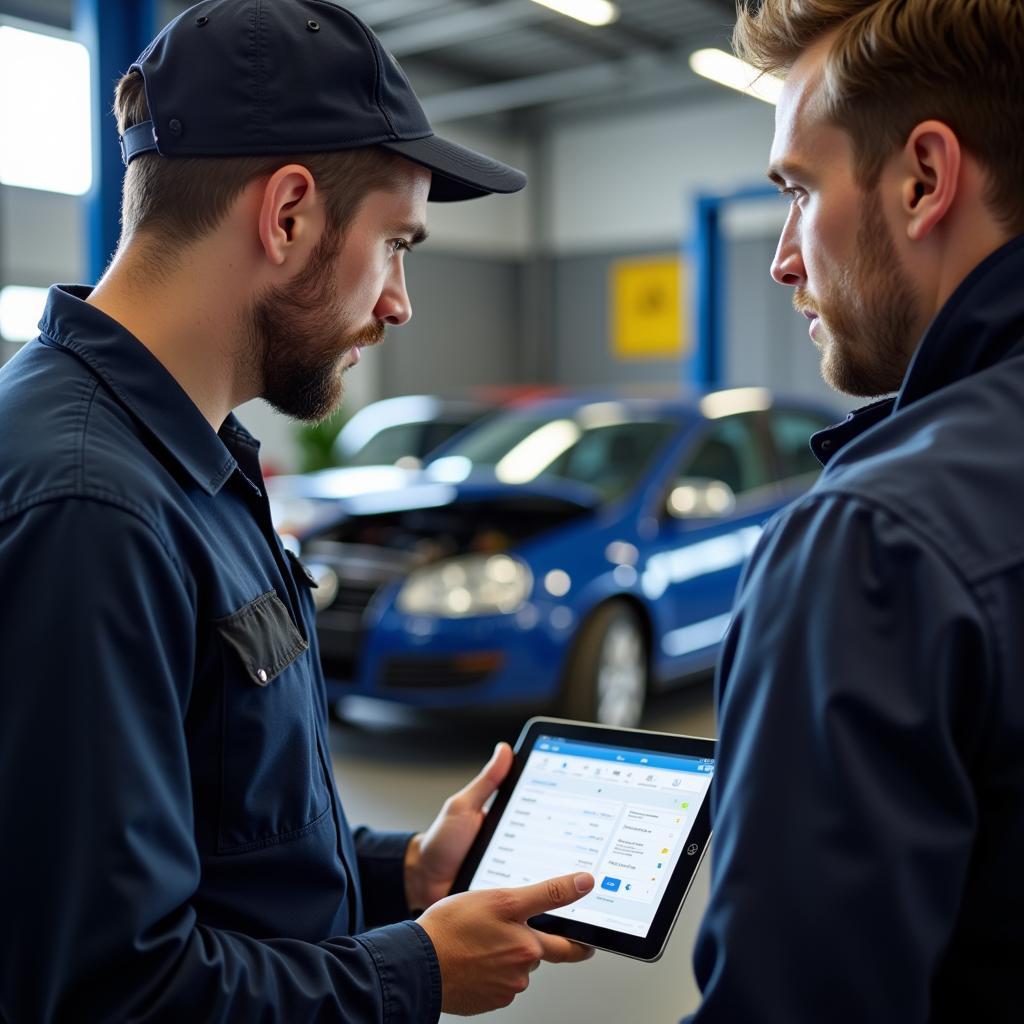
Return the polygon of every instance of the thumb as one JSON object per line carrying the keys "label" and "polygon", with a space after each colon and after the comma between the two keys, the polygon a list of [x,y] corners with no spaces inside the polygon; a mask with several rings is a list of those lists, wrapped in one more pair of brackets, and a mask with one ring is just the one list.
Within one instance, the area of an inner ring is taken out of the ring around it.
{"label": "thumb", "polygon": [[488,799],[508,773],[513,761],[512,751],[508,743],[502,742],[496,746],[491,758],[478,775],[456,795],[456,799],[473,810],[481,810]]}
{"label": "thumb", "polygon": [[595,881],[592,875],[586,872],[575,872],[515,889],[509,890],[513,897],[513,905],[516,909],[515,916],[517,920],[524,921],[532,916],[568,905],[578,900],[593,889]]}

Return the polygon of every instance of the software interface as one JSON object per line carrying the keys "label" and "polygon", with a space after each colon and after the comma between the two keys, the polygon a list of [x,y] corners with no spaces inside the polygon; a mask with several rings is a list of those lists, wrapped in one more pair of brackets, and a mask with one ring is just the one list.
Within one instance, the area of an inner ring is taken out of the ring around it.
{"label": "software interface", "polygon": [[709,790],[715,761],[540,736],[531,751],[521,777],[471,883],[470,890],[523,885],[577,870],[591,871],[597,882],[592,892],[574,904],[551,914],[646,938],[672,871],[681,856],[694,856],[698,851],[686,841],[697,813]]}

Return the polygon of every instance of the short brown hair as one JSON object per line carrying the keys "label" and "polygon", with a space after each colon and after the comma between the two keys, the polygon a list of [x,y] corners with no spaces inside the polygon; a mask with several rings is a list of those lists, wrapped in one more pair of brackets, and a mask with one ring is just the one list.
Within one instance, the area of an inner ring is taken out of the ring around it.
{"label": "short brown hair", "polygon": [[1024,71],[1020,70],[1024,46],[1024,4],[1019,0],[760,0],[737,0],[738,18],[732,41],[738,56],[767,73],[787,71],[802,52],[828,32],[838,30],[825,65],[823,100],[827,118],[852,136],[858,181],[864,189],[875,186],[885,162],[903,145],[915,125],[932,118],[944,122],[955,132],[964,148],[986,168],[989,180],[987,200],[995,216],[1010,230],[1024,232]]}
{"label": "short brown hair", "polygon": [[[340,235],[367,193],[395,185],[400,157],[376,146],[331,153],[264,156],[166,158],[151,152],[135,158],[126,170],[123,187],[121,244],[141,230],[158,236],[163,246],[173,249],[187,245],[215,229],[241,191],[255,179],[273,174],[278,168],[295,162],[308,168],[324,196],[329,230]],[[150,118],[142,75],[136,70],[124,75],[116,88],[114,110],[119,133]]]}

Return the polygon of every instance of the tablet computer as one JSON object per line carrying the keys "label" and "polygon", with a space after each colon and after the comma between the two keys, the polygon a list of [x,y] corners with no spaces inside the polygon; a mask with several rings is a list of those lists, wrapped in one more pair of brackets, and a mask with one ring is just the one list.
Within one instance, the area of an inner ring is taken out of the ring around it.
{"label": "tablet computer", "polygon": [[594,874],[596,888],[576,903],[529,920],[533,927],[636,959],[654,961],[660,957],[710,839],[709,793],[715,766],[714,740],[643,731],[613,728],[549,718],[535,718],[527,722],[516,744],[514,765],[498,791],[454,884],[452,892],[524,885],[581,869]]}

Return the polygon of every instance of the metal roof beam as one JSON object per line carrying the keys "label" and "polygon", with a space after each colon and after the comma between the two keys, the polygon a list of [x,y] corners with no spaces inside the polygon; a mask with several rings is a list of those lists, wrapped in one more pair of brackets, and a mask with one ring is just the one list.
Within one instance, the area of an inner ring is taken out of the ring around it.
{"label": "metal roof beam", "polygon": [[669,73],[678,77],[690,75],[684,58],[674,53],[668,60],[646,57],[598,63],[581,68],[532,76],[500,83],[471,87],[429,97],[422,102],[430,120],[437,122],[453,121],[497,112],[578,98],[602,91],[610,94],[625,87],[634,87],[638,81],[655,75]]}
{"label": "metal roof beam", "polygon": [[428,11],[445,5],[449,0],[388,0],[367,0],[369,1],[352,7],[353,12],[369,25],[375,27],[413,15],[421,15]]}
{"label": "metal roof beam", "polygon": [[548,18],[552,12],[526,0],[504,0],[486,7],[453,10],[449,13],[440,12],[427,19],[378,34],[382,43],[397,58],[470,41]]}

